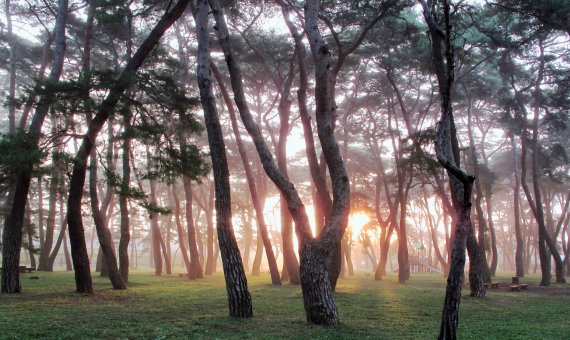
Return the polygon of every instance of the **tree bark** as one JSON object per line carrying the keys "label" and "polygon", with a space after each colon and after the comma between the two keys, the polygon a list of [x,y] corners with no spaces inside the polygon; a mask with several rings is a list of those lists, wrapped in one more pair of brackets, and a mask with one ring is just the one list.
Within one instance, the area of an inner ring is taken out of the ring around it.
{"label": "tree bark", "polygon": [[177,231],[180,250],[187,272],[189,279],[195,279],[194,275],[188,254],[184,237],[184,232],[182,226],[180,215],[181,213],[180,204],[180,200],[176,191],[176,185],[170,185],[172,201],[169,205],[174,206],[174,213]]}
{"label": "tree bark", "polygon": [[[95,147],[93,148],[91,152],[90,161],[90,166],[89,187],[91,206],[93,219],[96,229],[100,245],[100,249],[104,255],[104,259],[106,262],[108,271],[108,275],[114,289],[122,290],[126,288],[126,283],[120,274],[114,249],[113,247],[111,233],[105,220],[106,219],[99,207],[99,202],[97,190],[97,159]],[[88,116],[88,122],[90,119],[90,113]],[[112,144],[107,147],[112,148]]]}
{"label": "tree bark", "polygon": [[216,226],[218,234],[219,247],[221,251],[229,305],[229,315],[235,317],[251,317],[253,314],[251,297],[248,289],[247,282],[238,246],[234,234],[231,218],[231,207],[229,174],[222,129],[219,120],[212,89],[212,82],[210,74],[210,61],[208,23],[208,0],[198,0],[196,8],[196,27],[198,42],[198,59],[197,72],[198,82],[210,149],[215,186]]}
{"label": "tree bark", "polygon": [[[438,161],[446,170],[450,181],[452,204],[455,210],[457,223],[453,240],[450,271],[447,282],[439,339],[456,339],[459,319],[459,307],[463,282],[466,244],[472,227],[471,222],[471,197],[474,177],[464,172],[460,167],[460,157],[459,144],[453,116],[451,97],[452,86],[454,82],[454,54],[452,42],[452,33],[450,3],[444,0],[441,6],[442,17],[438,19],[434,18],[435,12],[433,7],[429,8],[425,1],[418,0],[423,10],[423,15],[428,26],[431,39],[431,49],[432,59],[437,77],[441,103],[441,117],[437,125],[435,148]],[[443,24],[442,28],[439,22]]]}
{"label": "tree bark", "polygon": [[228,92],[221,75],[216,66],[212,63],[210,67],[215,76],[227,106],[233,131],[235,136],[239,154],[242,161],[251,198],[256,213],[257,227],[259,228],[269,266],[272,284],[277,285],[281,285],[281,278],[269,236],[264,216],[263,207],[260,202],[257,191],[254,177],[240,133],[235,111]]}
{"label": "tree bark", "polygon": [[[9,195],[8,207],[9,211],[5,219],[2,237],[2,276],[1,280],[2,293],[21,293],[21,286],[19,274],[19,267],[25,209],[32,176],[32,171],[35,165],[33,161],[29,164],[23,164],[15,177],[14,186]],[[58,9],[55,27],[55,40],[56,46],[53,56],[52,69],[48,78],[50,82],[55,83],[59,80],[63,67],[66,43],[65,30],[68,8],[68,0],[58,0]],[[48,93],[40,97],[31,125],[26,135],[25,146],[28,151],[38,150],[42,126],[51,105],[55,99],[55,93]]]}
{"label": "tree bark", "polygon": [[192,189],[190,179],[183,175],[183,183],[185,195],[185,214],[187,226],[188,243],[190,252],[190,266],[191,272],[189,273],[191,278],[196,279],[203,279],[203,272],[202,267],[200,261],[200,255],[198,249],[196,238],[196,228],[194,222],[192,210],[192,205],[193,199]]}
{"label": "tree bark", "polygon": [[243,89],[241,71],[230,47],[229,33],[217,1],[211,0],[210,2],[218,28],[218,38],[226,59],[230,73],[236,103],[245,126],[253,140],[265,170],[287,201],[287,205],[295,223],[300,244],[301,265],[300,272],[307,321],[318,324],[333,325],[339,322],[337,309],[333,297],[327,270],[332,258],[333,251],[340,242],[347,224],[350,205],[350,191],[347,174],[333,132],[331,121],[332,102],[330,96],[329,80],[330,56],[327,48],[317,29],[318,2],[308,2],[306,8],[306,30],[311,29],[311,34],[308,34],[315,60],[318,64],[316,71],[316,80],[317,126],[318,134],[331,176],[334,198],[331,215],[321,233],[313,240],[305,208],[295,188],[278,168],[249,110]]}
{"label": "tree bark", "polygon": [[206,214],[207,230],[207,253],[205,269],[205,275],[212,275],[214,271],[215,266],[214,245],[214,228],[213,223],[214,201],[215,190],[214,183],[212,183],[209,190],[208,202],[205,213]]}
{"label": "tree bark", "polygon": [[515,185],[513,195],[513,214],[516,243],[515,260],[515,275],[518,277],[524,277],[525,273],[524,254],[524,243],[520,221],[521,217],[520,210],[520,190],[521,186],[520,179],[520,172],[519,159],[513,134],[509,135],[514,158],[514,167]]}
{"label": "tree bark", "polygon": [[121,96],[132,84],[134,80],[133,74],[139,69],[146,58],[154,48],[167,29],[181,16],[190,0],[179,0],[171,9],[163,15],[129,61],[112,87],[104,101],[99,105],[97,112],[86,133],[75,158],[70,185],[68,204],[68,225],[75,272],[77,291],[83,293],[92,293],[92,285],[88,258],[83,231],[83,224],[81,214],[81,207],[82,191],[85,180],[85,175],[87,164],[87,159],[93,147],[100,130],[116,107]]}

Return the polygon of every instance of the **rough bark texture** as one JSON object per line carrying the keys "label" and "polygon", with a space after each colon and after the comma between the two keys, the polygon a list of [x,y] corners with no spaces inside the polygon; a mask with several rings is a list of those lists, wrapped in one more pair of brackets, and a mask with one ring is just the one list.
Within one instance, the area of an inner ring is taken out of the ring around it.
{"label": "rough bark texture", "polygon": [[[22,164],[21,168],[16,176],[14,186],[9,195],[10,200],[8,204],[9,212],[6,217],[2,237],[3,248],[2,253],[2,293],[21,293],[21,287],[19,273],[20,250],[22,242],[22,232],[25,211],[32,173],[35,164]],[[58,81],[62,72],[65,52],[65,25],[67,17],[68,0],[59,0],[55,29],[55,37],[56,47],[54,51],[52,69],[48,78],[53,83]],[[37,104],[35,113],[27,135],[26,146],[29,150],[37,150],[40,138],[41,128],[51,105],[55,98],[55,93],[49,93],[42,96]]]}
{"label": "rough bark texture", "polygon": [[190,0],[179,0],[170,11],[164,14],[128,62],[107,96],[97,109],[97,113],[90,124],[75,158],[70,185],[68,204],[68,225],[70,237],[72,256],[75,270],[76,284],[78,292],[91,293],[92,287],[88,256],[86,248],[81,213],[81,202],[87,164],[87,159],[93,147],[98,134],[110,115],[115,109],[121,96],[132,84],[133,76],[153,49],[166,30],[181,16]]}
{"label": "rough bark texture", "polygon": [[208,21],[208,0],[199,0],[196,7],[196,28],[198,40],[198,53],[197,72],[198,82],[210,149],[215,186],[216,226],[218,234],[219,247],[221,252],[229,304],[229,315],[235,317],[251,317],[253,314],[251,297],[248,290],[247,282],[238,246],[234,234],[231,219],[231,208],[229,174],[222,129],[219,120],[212,89],[212,82],[210,74],[210,67]]}
{"label": "rough bark texture", "polygon": [[526,181],[526,174],[527,170],[526,163],[527,145],[528,133],[526,109],[522,103],[519,108],[523,113],[523,131],[521,137],[521,184],[526,197],[538,226],[538,241],[540,261],[542,276],[540,285],[549,286],[551,278],[551,270],[550,255],[554,259],[556,266],[555,270],[557,283],[565,283],[564,268],[560,255],[557,249],[555,240],[549,234],[546,224],[540,183],[539,158],[538,131],[540,111],[540,102],[542,96],[540,86],[543,80],[544,74],[544,59],[542,43],[540,41],[539,46],[540,53],[539,60],[538,74],[533,95],[535,101],[533,109],[534,115],[532,122],[532,134],[530,139],[531,147],[531,172],[533,191],[532,193]]}
{"label": "rough bark texture", "polygon": [[229,112],[232,127],[246,176],[246,178],[252,201],[256,214],[257,225],[263,242],[271,276],[272,284],[281,285],[281,278],[269,236],[265,221],[263,209],[258,196],[254,177],[245,148],[240,133],[235,111],[221,75],[216,66],[212,63],[211,68],[216,78],[225,101]]}
{"label": "rough bark texture", "polygon": [[[424,0],[418,0],[423,10],[423,16],[429,28],[430,36],[432,40],[431,52],[439,89],[441,104],[441,117],[438,123],[435,146],[436,154],[439,163],[446,169],[450,182],[450,188],[453,207],[456,213],[456,224],[453,241],[450,271],[447,282],[439,339],[456,339],[459,319],[459,307],[463,282],[466,243],[471,229],[471,200],[472,188],[475,178],[461,170],[459,144],[455,127],[451,102],[451,92],[454,79],[454,55],[452,43],[452,29],[450,19],[450,3],[446,0],[442,4],[442,17],[438,19],[434,18],[434,7],[430,8]],[[444,23],[442,28],[439,22]]]}
{"label": "rough bark texture", "polygon": [[308,2],[306,8],[306,29],[313,30],[309,40],[317,63],[316,76],[317,129],[322,148],[330,171],[334,196],[332,211],[327,223],[315,241],[312,237],[305,208],[295,188],[278,168],[249,110],[243,89],[241,72],[238,63],[232,53],[229,41],[229,33],[218,3],[214,0],[210,1],[217,25],[219,42],[223,50],[230,73],[236,104],[243,122],[255,145],[265,170],[287,201],[287,205],[296,225],[300,244],[301,266],[300,270],[305,309],[308,321],[318,324],[334,325],[339,322],[338,316],[332,295],[327,269],[332,256],[332,251],[340,242],[347,224],[350,201],[348,177],[333,132],[330,116],[332,108],[330,97],[329,78],[330,56],[328,50],[317,29],[318,2]]}

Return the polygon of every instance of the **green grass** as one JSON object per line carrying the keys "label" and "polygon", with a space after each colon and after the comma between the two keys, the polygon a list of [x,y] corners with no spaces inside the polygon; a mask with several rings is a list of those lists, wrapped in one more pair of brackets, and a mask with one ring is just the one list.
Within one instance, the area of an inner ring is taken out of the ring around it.
{"label": "green grass", "polygon": [[[106,338],[121,339],[227,338],[364,339],[432,339],[437,337],[445,286],[445,280],[438,275],[416,275],[408,284],[398,285],[393,275],[381,282],[374,282],[371,276],[365,275],[340,280],[335,296],[342,324],[334,328],[310,325],[305,322],[300,287],[287,285],[279,287],[271,286],[269,276],[248,279],[254,305],[254,317],[249,319],[234,319],[229,317],[223,276],[219,274],[200,281],[190,281],[177,277],[155,277],[147,272],[135,272],[131,274],[131,282],[127,291],[113,291],[107,279],[94,277],[95,295],[85,296],[74,293],[73,274],[60,272],[50,273],[34,273],[40,280],[30,280],[30,274],[23,275],[23,294],[0,294],[0,339],[26,339],[35,338],[68,339]],[[565,287],[557,287],[557,292],[507,292],[503,289],[490,291],[485,299],[469,298],[465,289],[460,311],[459,339],[567,339],[570,335],[570,291]],[[525,282],[536,284],[539,278],[524,278]],[[511,278],[501,277],[497,281],[508,282]]]}

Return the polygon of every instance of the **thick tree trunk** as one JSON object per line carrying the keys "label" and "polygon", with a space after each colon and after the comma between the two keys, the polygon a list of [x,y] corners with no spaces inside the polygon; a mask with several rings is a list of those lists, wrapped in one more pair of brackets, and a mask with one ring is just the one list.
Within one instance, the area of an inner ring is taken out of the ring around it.
{"label": "thick tree trunk", "polygon": [[[25,210],[34,164],[30,164],[23,164],[15,177],[14,187],[8,196],[10,201],[8,203],[9,212],[5,219],[2,237],[2,287],[2,293],[21,293],[21,287],[19,273],[20,254]],[[56,47],[54,51],[52,69],[48,78],[53,83],[58,82],[63,69],[65,50],[65,25],[67,17],[68,5],[68,0],[59,0],[55,29],[55,37]],[[42,126],[51,105],[55,98],[55,93],[50,93],[42,96],[37,104],[35,113],[26,138],[26,149],[32,151],[38,149]]]}
{"label": "thick tree trunk", "polygon": [[209,37],[208,30],[208,0],[199,0],[196,7],[196,28],[198,40],[198,58],[197,75],[201,101],[204,112],[214,176],[215,189],[216,227],[218,234],[219,247],[221,251],[229,305],[229,315],[235,317],[249,317],[253,316],[251,296],[248,289],[247,282],[238,246],[234,234],[231,218],[231,208],[229,174],[222,129],[219,120],[212,89],[212,82],[210,74]]}

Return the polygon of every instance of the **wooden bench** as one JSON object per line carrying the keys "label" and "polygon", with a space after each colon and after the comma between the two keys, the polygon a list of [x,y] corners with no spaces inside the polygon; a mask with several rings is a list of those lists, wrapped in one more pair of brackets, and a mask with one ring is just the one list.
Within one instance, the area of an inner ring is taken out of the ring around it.
{"label": "wooden bench", "polygon": [[528,284],[520,284],[520,288],[523,290],[527,290],[528,286]]}
{"label": "wooden bench", "polygon": [[486,289],[497,289],[500,283],[498,282],[492,282],[490,283],[486,283],[484,284]]}
{"label": "wooden bench", "polygon": [[508,292],[509,291],[520,291],[521,287],[521,285],[513,285],[509,286]]}

